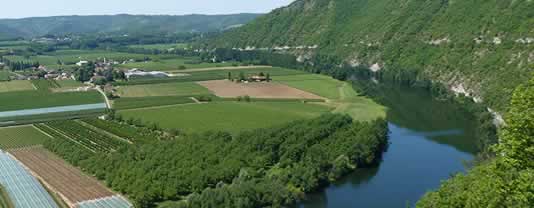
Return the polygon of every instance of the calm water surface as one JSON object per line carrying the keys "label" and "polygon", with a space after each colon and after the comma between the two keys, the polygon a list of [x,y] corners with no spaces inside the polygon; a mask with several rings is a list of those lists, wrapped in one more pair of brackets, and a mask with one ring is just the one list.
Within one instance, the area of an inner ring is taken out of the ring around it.
{"label": "calm water surface", "polygon": [[429,94],[422,90],[396,87],[384,87],[376,97],[389,108],[388,115],[390,134],[390,146],[383,156],[383,161],[375,168],[362,169],[327,187],[324,191],[308,195],[306,200],[300,203],[297,207],[308,208],[333,208],[356,207],[372,208],[391,207],[404,207],[413,206],[425,192],[439,187],[441,181],[447,179],[454,173],[465,171],[464,162],[472,160],[477,150],[473,132],[472,118],[456,106],[434,100]]}

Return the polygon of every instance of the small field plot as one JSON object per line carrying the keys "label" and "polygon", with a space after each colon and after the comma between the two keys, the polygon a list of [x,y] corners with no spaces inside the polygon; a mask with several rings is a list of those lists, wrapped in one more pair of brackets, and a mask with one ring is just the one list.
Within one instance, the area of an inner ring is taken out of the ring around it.
{"label": "small field plot", "polygon": [[0,128],[0,149],[6,150],[16,148],[20,148],[38,145],[42,145],[45,140],[49,139],[49,137],[39,131],[32,126],[25,126],[21,127]]}
{"label": "small field plot", "polygon": [[201,85],[207,88],[219,97],[230,98],[241,96],[249,96],[255,98],[266,98],[309,99],[321,99],[321,97],[308,92],[304,91],[281,84],[269,82],[257,83],[259,82],[245,83],[236,83],[231,81],[225,80],[216,80],[210,81],[197,82]]}
{"label": "small field plot", "polygon": [[123,86],[118,88],[119,95],[122,97],[139,97],[162,96],[172,96],[199,95],[210,94],[210,92],[204,87],[192,82],[184,82],[180,83],[179,82],[175,83],[153,84],[147,85],[143,85]]}
{"label": "small field plot", "polygon": [[104,100],[101,94],[95,91],[81,92],[52,93],[47,92],[31,91],[21,91],[19,92],[14,92],[0,93],[0,101],[2,102],[0,106],[0,112],[5,111],[10,111],[30,109],[64,106],[77,105],[90,104],[103,103]]}
{"label": "small field plot", "polygon": [[6,81],[10,80],[10,72],[9,72],[5,70],[0,70],[0,82],[2,81]]}
{"label": "small field plot", "polygon": [[[34,90],[34,87],[33,87],[31,82],[26,80],[14,80],[12,81],[4,81],[0,82],[0,93],[11,92],[21,91]],[[1,97],[0,100],[2,100]]]}
{"label": "small field plot", "polygon": [[63,198],[70,206],[83,201],[98,199],[106,197],[110,197],[114,195],[111,191],[101,184],[95,179],[82,173],[80,170],[68,164],[57,156],[56,156],[45,149],[40,147],[34,147],[15,150],[10,152],[13,155],[40,178],[45,181],[48,187],[55,192],[60,193]]}
{"label": "small field plot", "polygon": [[176,128],[188,132],[199,132],[211,130],[219,130],[237,133],[241,130],[260,128],[283,124],[292,121],[302,119],[315,117],[330,111],[332,108],[320,105],[294,102],[254,102],[250,103],[242,102],[214,102],[206,104],[197,104],[146,109],[128,110],[119,112],[126,118],[138,118],[146,122],[158,123],[161,127],[169,129]]}
{"label": "small field plot", "polygon": [[276,76],[272,78],[274,82],[281,83],[299,89],[313,93],[326,98],[333,99],[339,99],[340,95],[339,88],[345,83],[327,76],[315,74],[301,74],[303,75],[280,76]]}

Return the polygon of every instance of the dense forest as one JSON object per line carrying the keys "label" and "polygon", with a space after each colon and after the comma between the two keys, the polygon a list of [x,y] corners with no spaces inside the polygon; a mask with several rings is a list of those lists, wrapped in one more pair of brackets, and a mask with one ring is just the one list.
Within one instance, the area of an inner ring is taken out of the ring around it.
{"label": "dense forest", "polygon": [[224,132],[213,132],[191,135],[184,135],[172,140],[151,142],[129,146],[110,154],[94,154],[77,147],[65,140],[49,140],[44,146],[71,162],[106,182],[108,186],[121,193],[126,194],[138,207],[154,207],[159,202],[167,201],[161,206],[177,207],[266,207],[271,206],[278,207],[294,203],[306,193],[316,190],[354,169],[373,165],[380,161],[380,157],[387,146],[387,124],[383,119],[372,122],[355,122],[348,116],[328,114],[315,119],[295,122],[277,127],[246,131],[234,136]]}
{"label": "dense forest", "polygon": [[441,188],[433,192],[428,193],[417,205],[417,207],[531,207],[534,205],[534,93],[534,75],[532,79],[526,84],[519,86],[513,94],[510,109],[507,115],[507,124],[502,130],[499,137],[500,143],[492,148],[496,153],[497,157],[493,159],[485,161],[480,165],[475,167],[466,174],[459,174],[442,184]]}
{"label": "dense forest", "polygon": [[223,34],[219,37],[206,42],[204,48],[239,48],[274,49],[299,56],[300,60],[318,64],[322,61],[330,61],[337,65],[344,63],[354,66],[360,65],[370,67],[376,70],[387,71],[394,76],[404,76],[404,74],[416,74],[418,78],[423,78],[441,82],[449,87],[463,88],[473,96],[480,97],[490,106],[500,112],[505,112],[513,90],[518,84],[527,82],[529,74],[534,70],[534,26],[534,2],[522,0],[477,0],[455,1],[418,0],[412,1],[386,0],[298,0],[288,6],[276,10],[242,27]]}
{"label": "dense forest", "polygon": [[38,37],[52,34],[57,35],[99,33],[133,34],[150,32],[150,34],[159,33],[166,33],[171,34],[178,33],[201,32],[211,32],[222,31],[232,27],[244,24],[256,18],[260,14],[236,14],[234,15],[186,15],[182,16],[160,15],[156,16],[140,15],[111,15],[89,16],[68,16],[46,17],[39,17],[19,19],[0,19],[0,37],[11,38],[21,37],[26,38]]}

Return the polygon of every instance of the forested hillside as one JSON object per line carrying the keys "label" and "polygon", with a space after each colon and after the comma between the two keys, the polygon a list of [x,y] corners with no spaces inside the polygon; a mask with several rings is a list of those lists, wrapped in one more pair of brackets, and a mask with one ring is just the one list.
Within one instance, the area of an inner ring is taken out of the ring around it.
{"label": "forested hillside", "polygon": [[344,63],[354,66],[361,65],[370,67],[374,70],[390,73],[394,77],[412,76],[412,79],[429,79],[440,82],[459,92],[464,91],[474,97],[483,99],[490,106],[504,113],[513,90],[518,84],[527,82],[529,73],[534,69],[534,1],[526,0],[466,0],[462,1],[442,0],[297,0],[289,6],[275,10],[271,13],[261,17],[245,26],[226,33],[206,44],[210,47],[243,48],[249,47],[273,49],[294,54],[300,57],[300,61],[316,62],[320,60],[328,60],[337,64]]}
{"label": "forested hillside", "polygon": [[534,76],[527,84],[519,86],[514,93],[507,118],[507,126],[503,128],[500,137],[500,144],[496,146],[497,157],[478,166],[470,170],[468,174],[458,174],[450,180],[445,182],[439,190],[427,194],[417,205],[417,207],[426,207],[430,208],[437,207],[532,207],[534,204],[534,173]]}
{"label": "forested hillside", "polygon": [[162,15],[158,16],[136,15],[112,15],[90,16],[70,16],[42,17],[18,19],[0,19],[0,37],[35,37],[50,34],[54,35],[92,33],[145,33],[148,31],[153,34],[158,32],[165,33],[192,32],[209,32],[220,31],[244,24],[256,18],[260,14],[237,14],[233,15],[194,15],[178,16]]}

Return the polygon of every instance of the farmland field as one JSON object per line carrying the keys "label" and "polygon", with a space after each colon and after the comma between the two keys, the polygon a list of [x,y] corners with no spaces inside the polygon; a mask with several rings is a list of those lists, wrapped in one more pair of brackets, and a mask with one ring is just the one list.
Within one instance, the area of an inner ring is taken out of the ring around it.
{"label": "farmland field", "polygon": [[381,117],[385,117],[386,108],[376,103],[370,99],[360,95],[355,91],[350,83],[337,80],[323,75],[311,74],[305,74],[301,75],[281,76],[274,76],[272,81],[281,83],[331,99],[330,102],[324,103],[334,108],[333,112],[338,113],[345,113],[357,120],[362,120],[366,121],[375,119]]}
{"label": "farmland field", "polygon": [[45,55],[32,56],[28,59],[22,56],[5,56],[3,57],[13,61],[37,62],[50,68],[56,69],[61,68],[57,61],[59,60],[66,65],[72,65],[81,60],[96,60],[105,58],[109,60],[111,59],[119,61],[127,60],[131,59],[140,60],[144,59],[146,57],[154,57],[151,55],[137,54],[117,52],[104,51],[94,50],[61,50],[53,52],[43,54]]}
{"label": "farmland field", "polygon": [[321,97],[308,92],[293,88],[286,85],[271,82],[267,83],[236,83],[231,81],[225,80],[214,80],[208,81],[197,82],[201,85],[207,88],[211,91],[216,95],[220,97],[229,98],[241,96],[249,96],[255,98],[284,98],[307,99],[321,99]]}
{"label": "farmland field", "polygon": [[305,118],[312,118],[318,116],[331,110],[329,107],[320,105],[291,102],[255,102],[251,103],[239,102],[212,102],[214,103],[166,107],[150,109],[144,109],[120,111],[120,114],[127,118],[139,118],[146,122],[152,122],[157,123],[163,128],[171,129],[176,128],[188,132],[198,132],[212,130],[222,130],[236,133],[241,130],[267,127]]}
{"label": "farmland field", "polygon": [[5,70],[0,70],[0,81],[7,81],[11,79],[9,79],[10,75],[10,72]]}
{"label": "farmland field", "polygon": [[40,91],[49,91],[54,88],[58,88],[61,86],[54,80],[48,80],[40,79],[38,80],[31,80],[31,82],[35,88]]}
{"label": "farmland field", "polygon": [[190,97],[192,96],[159,96],[157,97],[139,97],[125,98],[121,98],[114,100],[113,108],[119,110],[132,109],[149,107],[170,105],[181,104],[193,103],[194,101]]}
{"label": "farmland field", "polygon": [[130,45],[127,47],[131,48],[135,48],[152,49],[165,50],[173,48],[183,48],[187,47],[187,44],[175,43],[177,44],[152,44],[134,45]]}
{"label": "farmland field", "polygon": [[[24,80],[15,80],[13,81],[6,81],[0,82],[0,93],[10,92],[21,91],[30,90],[34,90],[34,89],[30,81]],[[1,99],[1,94],[0,97]]]}
{"label": "farmland field", "polygon": [[314,74],[302,74],[304,75],[282,76],[278,76],[272,77],[274,82],[282,83],[289,86],[306,91],[311,92],[320,96],[331,99],[339,99],[339,87],[343,86],[343,81],[339,81],[327,76]]}
{"label": "farmland field", "polygon": [[37,125],[38,128],[43,131],[55,137],[61,137],[57,139],[66,139],[79,145],[79,147],[85,148],[93,152],[112,152],[121,146],[125,144],[125,141],[114,138],[107,135],[84,126],[80,123],[75,121],[53,121],[41,125]]}
{"label": "farmland field", "polygon": [[123,86],[118,88],[119,95],[122,97],[138,97],[161,96],[176,96],[195,95],[199,95],[210,94],[210,92],[205,88],[195,83],[191,82],[179,82],[175,83],[169,83],[159,84],[143,85]]}
{"label": "farmland field", "polygon": [[26,148],[9,152],[12,154],[28,168],[46,182],[50,189],[61,194],[66,202],[70,205],[84,201],[113,196],[115,194],[100,183],[100,182],[93,178],[84,174],[78,169],[68,164],[57,156],[51,153],[45,149],[40,147],[35,147],[33,148]]}
{"label": "farmland field", "polygon": [[0,112],[5,111],[9,111],[29,109],[54,107],[74,105],[91,104],[100,103],[104,102],[102,95],[95,91],[83,92],[52,93],[45,92],[31,91],[22,91],[16,92],[0,93],[0,100],[2,100],[2,105],[0,105]]}
{"label": "farmland field", "polygon": [[180,70],[180,65],[188,69],[200,68],[217,67],[228,67],[233,65],[234,63],[230,62],[226,63],[201,63],[198,58],[185,58],[179,57],[181,58],[177,58],[157,59],[152,61],[144,62],[138,62],[128,63],[120,66],[131,68],[138,68],[150,71],[169,71]]}
{"label": "farmland field", "polygon": [[8,149],[19,148],[37,145],[43,144],[44,141],[50,138],[40,132],[32,126],[24,126],[22,127],[18,127],[0,128],[0,149],[6,150]]}
{"label": "farmland field", "polygon": [[256,74],[261,72],[268,73],[272,76],[283,76],[292,75],[307,74],[306,72],[288,69],[275,67],[266,67],[264,68],[252,68],[236,70],[237,69],[212,70],[208,71],[188,72],[187,74],[188,76],[176,77],[164,79],[142,78],[134,79],[127,82],[119,82],[115,84],[120,85],[130,85],[151,84],[158,83],[181,82],[203,81],[212,80],[218,80],[227,79],[229,74],[234,77],[237,77],[241,72],[245,74],[245,76]]}

